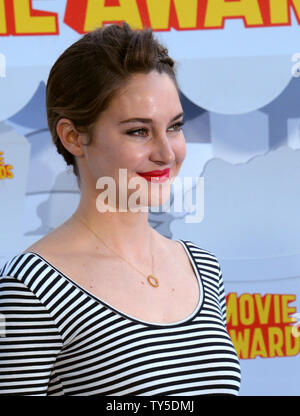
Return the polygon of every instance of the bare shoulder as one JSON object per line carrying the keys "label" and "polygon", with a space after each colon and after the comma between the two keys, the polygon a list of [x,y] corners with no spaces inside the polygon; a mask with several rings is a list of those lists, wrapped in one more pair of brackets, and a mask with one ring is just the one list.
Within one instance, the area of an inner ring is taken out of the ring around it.
{"label": "bare shoulder", "polygon": [[184,251],[184,249],[182,245],[179,241],[173,240],[158,233],[160,237],[167,250],[173,252],[174,254],[183,253]]}
{"label": "bare shoulder", "polygon": [[50,255],[52,256],[59,255],[62,251],[63,247],[71,249],[71,248],[74,243],[74,232],[73,234],[71,228],[69,225],[68,221],[50,232],[39,240],[34,243],[25,249],[23,253],[29,252],[33,252],[42,256]]}
{"label": "bare shoulder", "polygon": [[179,261],[183,264],[189,264],[189,260],[187,256],[184,248],[181,242],[174,240],[171,239],[162,235],[156,231],[154,230],[155,232],[158,236],[158,240],[160,241],[161,245],[161,257],[165,259],[166,257],[171,255],[172,258],[177,259],[177,261]]}

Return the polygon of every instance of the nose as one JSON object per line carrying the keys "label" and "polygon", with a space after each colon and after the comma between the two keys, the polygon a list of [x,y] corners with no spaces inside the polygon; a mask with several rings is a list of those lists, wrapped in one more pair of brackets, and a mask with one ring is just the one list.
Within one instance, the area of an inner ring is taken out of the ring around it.
{"label": "nose", "polygon": [[153,148],[152,146],[151,159],[156,163],[162,165],[172,165],[175,160],[175,153],[172,147],[172,145],[170,139],[165,132],[160,132],[155,135],[153,142],[152,140],[152,142]]}

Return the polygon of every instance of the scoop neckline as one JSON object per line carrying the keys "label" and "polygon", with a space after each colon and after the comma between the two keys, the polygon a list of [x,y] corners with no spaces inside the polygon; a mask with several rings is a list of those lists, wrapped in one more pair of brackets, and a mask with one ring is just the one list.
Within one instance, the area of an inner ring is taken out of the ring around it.
{"label": "scoop neckline", "polygon": [[143,325],[153,327],[172,327],[179,326],[193,320],[200,311],[202,307],[204,299],[204,289],[201,274],[191,253],[188,247],[184,241],[180,239],[176,239],[172,241],[177,241],[181,243],[185,250],[190,261],[196,276],[199,290],[199,297],[197,305],[193,312],[186,317],[179,321],[167,323],[159,323],[146,321],[136,318],[121,311],[117,309],[108,303],[104,301],[76,282],[61,271],[42,256],[40,254],[30,251],[23,253],[24,254],[32,254],[38,257],[43,261],[51,268],[55,270],[60,276],[64,278],[94,300],[99,304],[111,310],[115,313],[130,321]]}

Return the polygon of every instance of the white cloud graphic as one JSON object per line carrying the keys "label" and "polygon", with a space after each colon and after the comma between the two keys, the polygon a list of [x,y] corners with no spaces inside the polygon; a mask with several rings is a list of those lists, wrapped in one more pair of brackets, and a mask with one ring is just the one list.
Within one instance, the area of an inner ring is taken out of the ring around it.
{"label": "white cloud graphic", "polygon": [[49,71],[49,66],[35,66],[31,67],[27,66],[9,67],[7,64],[6,69],[6,77],[0,80],[0,97],[5,97],[0,99],[0,121],[4,121],[6,120],[15,114],[25,106],[34,94],[42,80],[46,82]]}
{"label": "white cloud graphic", "polygon": [[276,55],[272,56],[247,56],[233,57],[201,58],[183,59],[179,61],[178,72],[179,84],[182,91],[192,102],[209,111],[224,114],[241,114],[256,110],[264,106],[276,98],[286,87],[292,77],[291,69],[293,64],[292,64],[290,55]]}
{"label": "white cloud graphic", "polygon": [[232,164],[221,159],[212,159],[207,162],[202,173],[204,177],[204,218],[202,222],[191,227],[187,224],[182,225],[180,220],[174,220],[171,227],[174,234],[179,235],[185,239],[194,241],[204,248],[208,249],[216,254],[227,268],[228,279],[261,279],[282,278],[300,275],[300,151],[285,146],[253,158],[248,163]]}

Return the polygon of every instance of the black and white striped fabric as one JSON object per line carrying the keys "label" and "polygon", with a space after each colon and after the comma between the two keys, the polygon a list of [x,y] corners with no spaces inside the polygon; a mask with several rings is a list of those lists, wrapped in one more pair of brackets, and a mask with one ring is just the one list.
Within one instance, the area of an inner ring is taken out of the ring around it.
{"label": "black and white striped fabric", "polygon": [[240,367],[238,358],[226,328],[226,306],[222,274],[216,257],[190,241],[178,240],[183,245],[198,279],[201,295],[196,310],[184,320],[169,324],[155,324],[135,319],[114,309],[75,283],[36,253],[23,253],[16,256],[5,264],[0,274],[0,314],[2,327],[0,331],[0,394],[45,395],[139,395],[143,396],[164,395],[199,395],[216,394],[237,395],[240,387]]}

